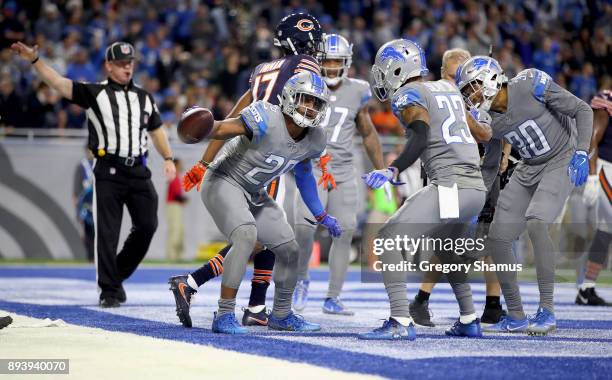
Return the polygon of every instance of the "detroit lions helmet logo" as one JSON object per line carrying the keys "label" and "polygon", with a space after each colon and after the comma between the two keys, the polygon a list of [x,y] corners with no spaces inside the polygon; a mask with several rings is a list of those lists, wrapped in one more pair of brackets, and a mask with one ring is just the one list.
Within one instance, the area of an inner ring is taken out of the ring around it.
{"label": "detroit lions helmet logo", "polygon": [[392,60],[405,61],[405,57],[398,51],[392,47],[388,46],[382,51],[380,56],[381,60],[392,59]]}

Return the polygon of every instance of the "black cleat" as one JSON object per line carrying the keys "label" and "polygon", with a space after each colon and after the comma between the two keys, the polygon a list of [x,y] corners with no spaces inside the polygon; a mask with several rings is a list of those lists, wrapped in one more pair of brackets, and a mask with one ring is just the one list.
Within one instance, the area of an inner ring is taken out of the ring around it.
{"label": "black cleat", "polygon": [[99,301],[99,306],[103,308],[116,308],[120,306],[120,303],[118,299],[114,297],[106,296],[108,297],[101,298]]}
{"label": "black cleat", "polygon": [[174,296],[176,305],[176,313],[183,326],[190,328],[192,327],[192,321],[190,315],[190,303],[192,297],[197,291],[189,286],[187,283],[187,275],[172,276],[168,281],[171,290]]}
{"label": "black cleat", "polygon": [[117,293],[116,297],[120,304],[121,303],[125,303],[127,299],[125,290],[124,289],[122,285],[121,285]]}
{"label": "black cleat", "polygon": [[242,326],[268,326],[268,313],[265,308],[261,311],[257,313],[252,312],[247,308],[242,309],[244,312],[242,320]]}
{"label": "black cleat", "polygon": [[4,317],[0,317],[0,329],[2,329],[6,327],[12,323],[13,321],[13,320],[10,316],[6,316]]}
{"label": "black cleat", "polygon": [[486,308],[486,306],[480,319],[482,325],[493,325],[499,323],[503,317],[507,315],[507,312],[501,308]]}
{"label": "black cleat", "polygon": [[413,300],[409,305],[409,311],[410,315],[416,324],[423,326],[430,327],[435,327],[435,324],[431,320],[432,313],[430,311],[428,307],[428,301],[421,303],[415,300]]}
{"label": "black cleat", "polygon": [[607,302],[597,294],[594,287],[591,287],[584,290],[580,289],[579,290],[576,298],[575,303],[579,305],[590,306],[612,306],[612,304]]}

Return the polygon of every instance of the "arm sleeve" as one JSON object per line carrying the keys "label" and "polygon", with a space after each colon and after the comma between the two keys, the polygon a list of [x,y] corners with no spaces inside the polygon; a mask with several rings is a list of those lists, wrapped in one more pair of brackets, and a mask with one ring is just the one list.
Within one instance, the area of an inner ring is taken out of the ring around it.
{"label": "arm sleeve", "polygon": [[304,161],[297,164],[294,169],[296,185],[304,202],[312,214],[316,217],[320,215],[324,212],[323,206],[318,196],[316,179],[315,178],[312,171],[312,164],[310,160]]}
{"label": "arm sleeve", "polygon": [[153,97],[149,94],[147,94],[148,101],[151,101],[152,111],[147,124],[147,129],[148,131],[152,131],[162,126],[161,116],[160,115],[159,110],[157,106],[154,101]]}
{"label": "arm sleeve", "polygon": [[589,105],[574,95],[557,84],[545,73],[540,71],[536,71],[534,82],[533,94],[538,100],[543,102],[551,109],[575,119],[577,130],[577,150],[588,151],[592,134],[593,122],[593,112]]}
{"label": "arm sleeve", "polygon": [[97,94],[102,90],[102,86],[98,84],[92,84],[74,81],[73,82],[72,98],[71,102],[85,109],[90,108],[96,102],[96,98]]}
{"label": "arm sleeve", "polygon": [[502,152],[502,141],[498,139],[491,139],[485,146],[485,152],[483,158],[481,168],[483,179],[488,192],[490,191],[499,171],[500,164]]}
{"label": "arm sleeve", "polygon": [[396,167],[400,173],[412,165],[420,156],[427,146],[429,128],[428,124],[421,120],[417,120],[410,123],[406,129],[406,137],[407,141],[400,155],[392,162],[391,166]]}

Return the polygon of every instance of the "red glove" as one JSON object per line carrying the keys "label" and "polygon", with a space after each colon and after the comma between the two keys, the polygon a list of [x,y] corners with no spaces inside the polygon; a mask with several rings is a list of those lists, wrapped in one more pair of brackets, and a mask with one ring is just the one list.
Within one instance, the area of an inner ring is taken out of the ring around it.
{"label": "red glove", "polygon": [[184,174],[183,179],[183,190],[187,192],[191,190],[195,186],[197,186],[197,191],[200,191],[202,181],[205,173],[207,169],[206,165],[199,160],[191,169]]}
{"label": "red glove", "polygon": [[327,171],[327,165],[331,160],[332,158],[330,154],[326,154],[320,157],[319,164],[322,174],[318,182],[318,185],[322,185],[324,189],[329,189],[331,185],[331,189],[336,189],[336,183],[334,178],[332,174]]}

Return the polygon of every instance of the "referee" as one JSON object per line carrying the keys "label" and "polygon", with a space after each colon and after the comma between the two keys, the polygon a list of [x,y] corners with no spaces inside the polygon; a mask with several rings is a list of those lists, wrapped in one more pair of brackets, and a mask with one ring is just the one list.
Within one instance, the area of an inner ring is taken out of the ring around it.
{"label": "referee", "polygon": [[[158,110],[151,95],[133,83],[134,61],[134,49],[131,44],[117,41],[107,48],[105,66],[108,76],[106,81],[99,83],[81,83],[64,78],[38,57],[38,46],[30,47],[18,41],[11,46],[22,58],[30,61],[42,80],[70,101],[84,108],[87,116],[89,133],[88,146],[96,158],[94,162],[94,175],[95,181],[93,207],[95,231],[95,244],[94,248],[100,307],[117,307],[127,299],[122,283],[134,272],[146,253],[157,226],[158,197],[150,179],[151,173],[146,164],[147,158],[148,136],[150,136],[156,149],[164,159],[163,171],[167,179],[175,178],[175,168],[169,143],[163,128]],[[133,224],[131,231],[119,254],[117,250],[124,205],[128,208]]]}

